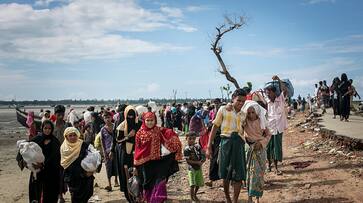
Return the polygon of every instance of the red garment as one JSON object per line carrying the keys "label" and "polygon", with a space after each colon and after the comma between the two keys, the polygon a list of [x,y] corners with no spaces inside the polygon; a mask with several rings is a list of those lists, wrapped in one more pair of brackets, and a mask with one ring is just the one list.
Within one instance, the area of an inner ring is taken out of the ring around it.
{"label": "red garment", "polygon": [[207,129],[204,129],[201,134],[199,138],[199,141],[201,148],[202,146],[202,150],[206,151],[207,149],[209,138],[209,133]]}
{"label": "red garment", "polygon": [[54,124],[56,122],[56,118],[57,119],[55,114],[52,114],[50,118],[50,119]]}
{"label": "red garment", "polygon": [[246,100],[252,100],[252,96],[254,96],[250,93],[246,95]]}
{"label": "red garment", "polygon": [[[140,129],[137,133],[135,139],[135,144],[134,165],[141,165],[151,160],[157,160],[161,159],[161,143],[172,153],[176,153],[176,160],[182,160],[182,145],[177,135],[173,130],[169,129],[163,128],[156,126],[156,116],[153,112],[148,112],[143,114],[143,121],[142,125]],[[148,128],[145,123],[145,119],[155,119],[155,124],[152,128]]]}
{"label": "red garment", "polygon": [[34,137],[36,136],[36,127],[34,119],[34,113],[35,112],[31,111],[29,112],[28,113],[26,123],[29,129],[28,130],[28,140],[30,140]]}

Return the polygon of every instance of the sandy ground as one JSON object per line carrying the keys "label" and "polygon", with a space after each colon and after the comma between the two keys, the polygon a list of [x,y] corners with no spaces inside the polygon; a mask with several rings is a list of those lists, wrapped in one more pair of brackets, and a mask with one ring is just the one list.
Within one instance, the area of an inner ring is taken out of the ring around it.
{"label": "sandy ground", "polygon": [[[308,131],[301,132],[295,125],[305,119],[303,114],[298,114],[295,118],[289,121],[290,128],[286,131],[283,139],[284,149],[284,160],[281,166],[282,171],[284,172],[283,176],[277,176],[273,173],[267,173],[266,178],[267,182],[265,191],[261,202],[284,202],[313,203],[317,202],[321,203],[326,202],[363,202],[362,198],[363,184],[363,165],[362,152],[351,152],[347,155],[343,153],[328,153],[333,148],[339,150],[339,146],[334,146],[334,141],[325,141],[320,138],[318,132]],[[4,109],[0,109],[0,202],[28,202],[28,181],[30,172],[28,170],[20,171],[15,161],[16,153],[16,141],[25,138],[25,129],[17,123],[14,110]],[[168,187],[169,198],[168,202],[191,202],[189,199],[189,189],[187,181],[187,167],[185,161],[180,164],[180,171],[171,178]],[[118,202],[125,202],[122,194],[118,189],[114,187],[112,192],[107,192],[103,189],[107,183],[105,170],[95,176],[99,187],[96,187],[94,192],[101,200],[97,202],[117,203]],[[224,202],[224,196],[220,181],[215,183],[213,188],[201,187],[199,197],[203,202]],[[306,163],[307,167],[300,169],[294,169],[293,162],[302,162]],[[245,190],[241,190],[240,198],[242,203],[247,201],[247,195]],[[310,148],[311,143],[320,143],[318,148]],[[203,166],[205,178],[207,173],[208,162]],[[67,193],[66,198],[67,202],[71,202]]]}

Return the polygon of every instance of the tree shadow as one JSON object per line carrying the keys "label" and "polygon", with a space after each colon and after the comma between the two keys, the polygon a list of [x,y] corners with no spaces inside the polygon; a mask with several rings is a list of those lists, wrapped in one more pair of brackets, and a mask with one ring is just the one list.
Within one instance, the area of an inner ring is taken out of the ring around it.
{"label": "tree shadow", "polygon": [[304,155],[302,156],[291,156],[282,158],[284,159],[284,162],[286,160],[298,158],[310,158],[315,156],[311,155]]}
{"label": "tree shadow", "polygon": [[294,187],[301,188],[306,186],[304,185],[310,185],[310,187],[312,187],[317,186],[317,187],[325,185],[333,185],[344,182],[341,180],[324,180],[326,181],[314,182],[306,182],[302,183],[288,184],[276,184],[269,182],[270,184],[265,187],[264,190],[273,190],[287,188]]}
{"label": "tree shadow", "polygon": [[268,180],[268,182],[278,182],[282,183],[286,182],[301,181],[301,179],[293,178],[291,179],[276,179]]}
{"label": "tree shadow", "polygon": [[313,172],[323,171],[333,169],[338,169],[336,170],[343,169],[351,169],[362,168],[363,166],[363,164],[341,164],[337,165],[334,165],[330,167],[316,168],[305,169],[289,170],[284,170],[283,173],[288,174],[297,174]]}
{"label": "tree shadow", "polygon": [[351,203],[355,201],[352,201],[346,198],[340,197],[335,198],[331,197],[326,198],[324,197],[321,198],[307,199],[295,201],[290,202],[293,203],[333,203],[337,202],[342,203]]}

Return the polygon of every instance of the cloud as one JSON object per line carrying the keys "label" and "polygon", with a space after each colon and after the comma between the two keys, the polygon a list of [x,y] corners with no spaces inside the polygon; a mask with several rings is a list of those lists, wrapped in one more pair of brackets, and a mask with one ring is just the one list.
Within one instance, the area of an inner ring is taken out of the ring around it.
{"label": "cloud", "polygon": [[280,56],[285,54],[285,50],[281,48],[272,48],[270,49],[252,50],[242,50],[238,52],[239,55],[246,56],[266,57]]}
{"label": "cloud", "polygon": [[359,34],[355,35],[349,35],[344,37],[326,40],[318,42],[308,43],[300,46],[292,47],[277,47],[264,49],[264,48],[252,50],[243,50],[237,51],[237,54],[244,56],[266,57],[285,56],[290,54],[313,53],[315,52],[321,54],[321,53],[333,55],[338,56],[349,54],[363,54],[363,35]]}
{"label": "cloud", "polygon": [[50,6],[48,5],[54,2],[59,2],[64,3],[70,1],[68,0],[36,0],[34,4],[34,6],[45,7]]}
{"label": "cloud", "polygon": [[152,84],[148,84],[146,87],[146,91],[149,93],[154,93],[158,91],[160,89],[160,85],[156,83],[150,83]]}
{"label": "cloud", "polygon": [[74,93],[70,93],[67,97],[64,98],[73,99],[79,99],[77,100],[82,99],[90,99],[89,97],[91,96],[84,92],[72,92]]}
{"label": "cloud", "polygon": [[199,12],[203,11],[210,10],[213,8],[209,6],[203,6],[199,5],[197,6],[190,6],[186,7],[186,8],[185,10],[189,12]]}
{"label": "cloud", "polygon": [[327,53],[336,54],[360,53],[363,53],[363,35],[351,35],[340,38],[332,39],[319,42],[318,42],[307,44],[302,47],[291,49],[291,51],[317,51],[321,52],[323,51]]}
{"label": "cloud", "polygon": [[159,9],[168,16],[171,17],[178,18],[183,17],[183,11],[181,9],[177,8],[167,7],[164,6]]}
{"label": "cloud", "polygon": [[[72,0],[57,7],[40,9],[34,9],[31,5],[11,3],[12,4],[0,4],[0,58],[23,59],[46,62],[67,62],[85,59],[110,58],[116,58],[141,53],[149,53],[169,51],[182,51],[189,48],[178,45],[152,42],[139,39],[128,38],[123,36],[123,32],[149,32],[162,29],[175,29],[187,32],[192,32],[197,30],[191,26],[182,21],[182,13],[176,8],[162,7],[160,12],[145,9],[140,6],[133,0]],[[55,1],[50,0],[38,1],[38,4],[48,4]]]}
{"label": "cloud", "polygon": [[310,4],[310,5],[322,3],[334,3],[337,1],[335,0],[309,0],[304,3],[306,4]]}

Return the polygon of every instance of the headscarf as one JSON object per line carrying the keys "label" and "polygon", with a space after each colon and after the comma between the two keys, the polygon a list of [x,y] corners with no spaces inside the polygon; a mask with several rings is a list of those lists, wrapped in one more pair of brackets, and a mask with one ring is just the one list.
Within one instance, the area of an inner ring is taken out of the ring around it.
{"label": "headscarf", "polygon": [[[136,109],[132,105],[128,105],[125,109],[124,114],[124,119],[125,119],[117,128],[117,130],[121,131],[120,130],[125,132],[125,134],[128,134],[135,126],[138,122],[138,118]],[[135,117],[132,121],[126,116],[130,113],[134,113]]]}
{"label": "headscarf", "polygon": [[177,111],[176,107],[171,107],[171,112],[173,113],[177,113]]}
{"label": "headscarf", "polygon": [[204,119],[205,117],[205,112],[204,114],[205,111],[201,109],[202,110],[198,110],[195,115],[197,116],[195,117],[198,117],[200,119]]}
{"label": "headscarf", "polygon": [[[81,148],[83,141],[80,139],[79,139],[81,135],[77,128],[73,127],[69,127],[65,129],[64,134],[65,139],[64,140],[63,144],[62,144],[60,149],[61,153],[61,166],[65,169],[67,169],[79,156]],[[78,138],[77,142],[73,143],[71,143],[68,141],[66,137],[70,134],[71,134],[74,133],[76,134]]]}
{"label": "headscarf", "polygon": [[26,123],[28,126],[30,128],[34,121],[34,113],[35,112],[31,111],[29,113],[28,111]]}
{"label": "headscarf", "polygon": [[[265,109],[256,102],[255,101],[247,100],[246,100],[242,108],[242,112],[247,115],[247,112],[250,107],[253,107],[255,110],[256,114],[258,117],[260,121],[260,126],[262,130],[265,129],[266,129],[267,123],[268,123],[266,117],[267,112],[266,109]],[[247,117],[246,118],[247,120]]]}
{"label": "headscarf", "polygon": [[[142,117],[143,120],[141,128],[146,131],[150,131],[150,130],[154,129],[157,123],[157,119],[155,113],[151,112],[147,112],[143,114]],[[146,119],[154,119],[155,121],[154,126],[150,128],[146,125]]]}

